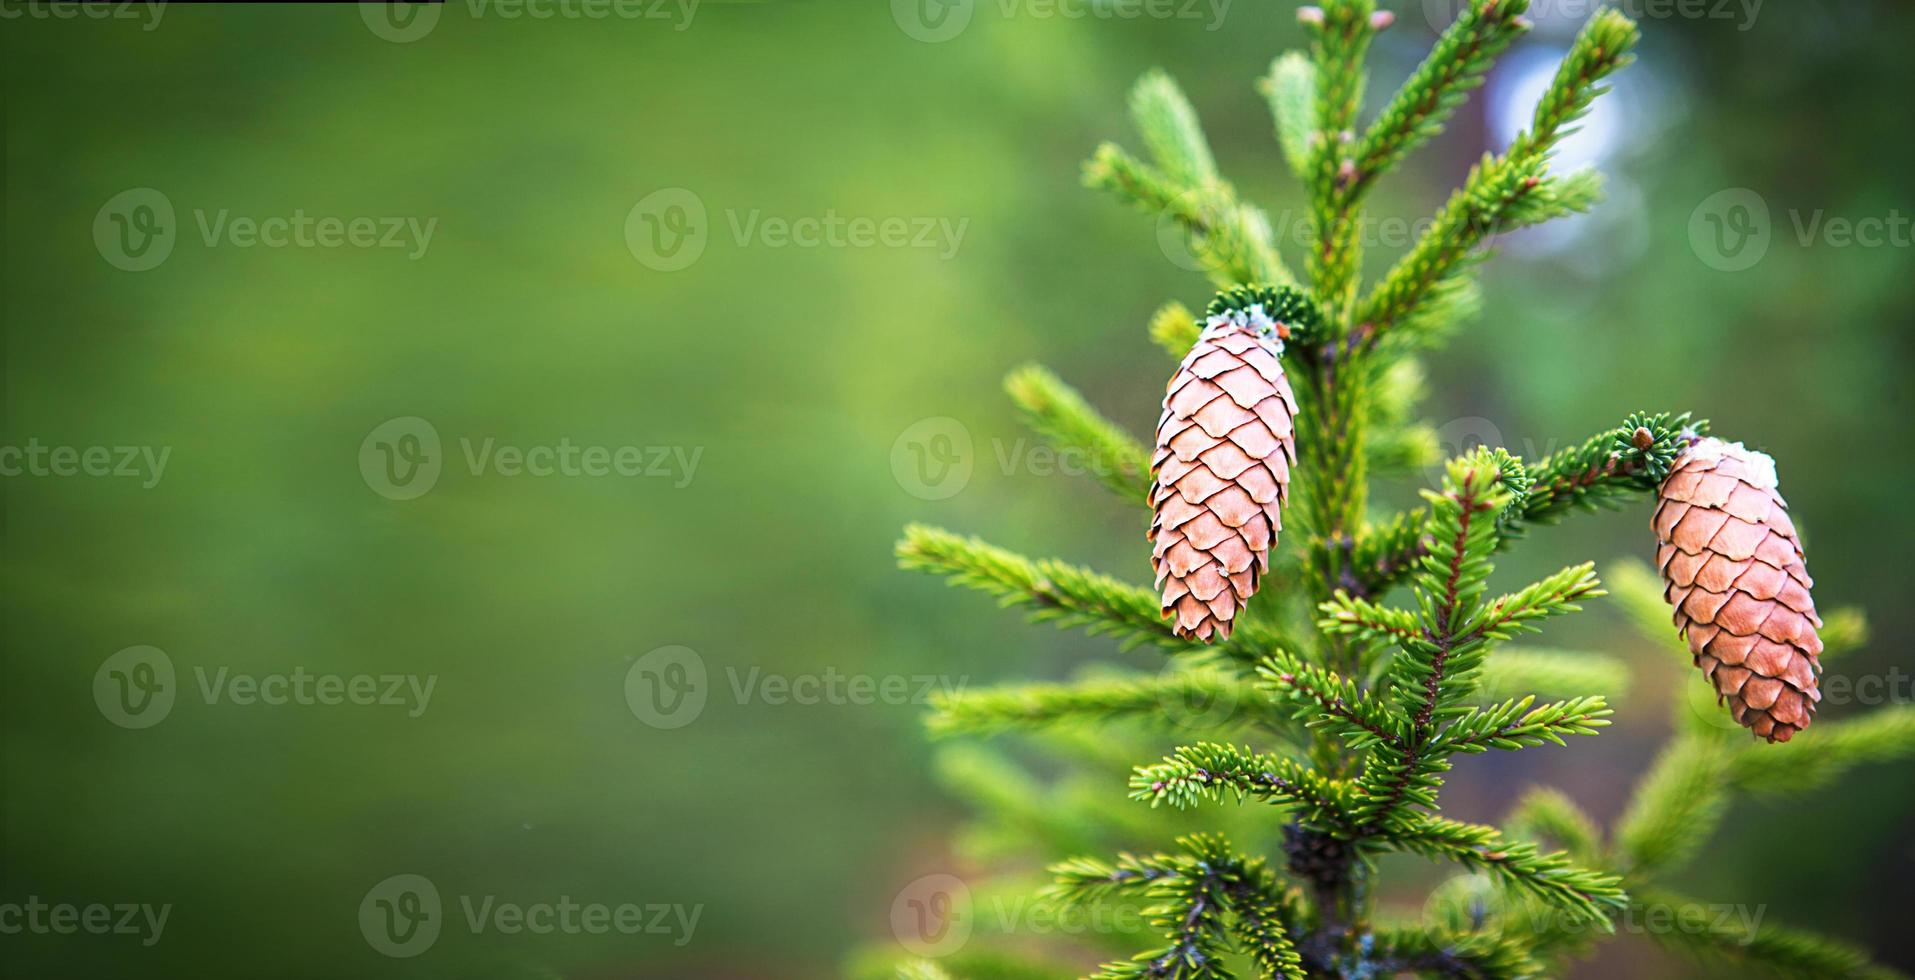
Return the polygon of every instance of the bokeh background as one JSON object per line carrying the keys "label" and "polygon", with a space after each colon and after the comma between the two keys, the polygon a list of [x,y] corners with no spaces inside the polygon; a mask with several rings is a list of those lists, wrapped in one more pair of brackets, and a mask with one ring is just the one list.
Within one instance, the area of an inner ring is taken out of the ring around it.
{"label": "bokeh background", "polygon": [[[1147,218],[1078,186],[1078,165],[1100,138],[1129,142],[1125,90],[1152,65],[1175,75],[1199,107],[1225,171],[1293,237],[1304,220],[1252,81],[1300,37],[1289,4],[1251,0],[1140,8],[1083,3],[647,2],[602,19],[478,0],[394,19],[380,7],[140,7],[103,19],[8,1],[5,11],[4,445],[168,448],[160,477],[4,477],[4,833],[0,901],[171,905],[163,936],[0,935],[6,972],[23,976],[505,976],[799,978],[837,976],[850,949],[888,941],[891,899],[913,877],[954,867],[948,841],[964,814],[935,784],[918,703],[781,703],[760,680],[854,675],[976,685],[1060,675],[1114,652],[893,569],[891,545],[905,521],[924,520],[1140,580],[1148,568],[1135,507],[1034,461],[998,384],[1008,368],[1041,359],[1136,432],[1148,431],[1167,365],[1142,328],[1163,300],[1204,303],[1209,291]],[[1486,273],[1487,311],[1431,362],[1430,416],[1453,443],[1491,437],[1534,457],[1649,407],[1691,408],[1777,456],[1826,603],[1868,606],[1876,637],[1845,669],[1886,676],[1906,659],[1911,313],[1908,4],[1857,1],[1647,9],[1642,57],[1565,155],[1609,173],[1611,198],[1595,215],[1511,240]],[[1869,768],[1802,803],[1740,806],[1684,885],[1872,946],[1886,962],[1914,967],[1910,768]],[[1668,685],[1640,684],[1604,738],[1461,766],[1445,805],[1460,817],[1494,819],[1530,780],[1564,785],[1591,811],[1611,817],[1668,727]],[[1449,131],[1378,191],[1372,213],[1414,220],[1432,210],[1480,153],[1505,141],[1588,5],[1559,0]],[[539,935],[464,928],[459,900],[668,905],[699,918],[656,935]],[[426,705],[245,704],[205,697],[201,679],[295,672],[433,679]],[[430,221],[432,237],[393,247],[252,246],[225,221],[295,216]],[[1538,533],[1508,575],[1651,553],[1639,507]],[[389,957],[360,928],[384,881],[416,873],[442,896],[446,930],[423,956]],[[491,446],[676,447],[645,476],[535,476],[467,464]],[[635,668],[703,668],[705,704],[681,727],[661,727],[626,687]],[[915,482],[906,434],[929,419],[954,419],[973,446],[960,488]],[[107,658],[141,645],[162,650],[177,699],[157,724],[112,711],[113,686],[148,678]],[[903,219],[911,241],[780,246],[779,219]],[[1424,5],[1410,2],[1376,49],[1373,101],[1406,75],[1434,34]],[[1549,639],[1656,658],[1598,602]],[[1801,230],[1817,219],[1901,221],[1899,238],[1870,245]],[[420,462],[439,438],[437,483],[412,500],[381,467]],[[1632,977],[1695,976],[1697,967],[1624,953]]]}

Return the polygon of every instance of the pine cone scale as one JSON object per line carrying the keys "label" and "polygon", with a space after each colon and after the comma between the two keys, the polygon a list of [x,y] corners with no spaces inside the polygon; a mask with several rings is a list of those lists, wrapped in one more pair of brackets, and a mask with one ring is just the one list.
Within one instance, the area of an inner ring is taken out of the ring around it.
{"label": "pine cone scale", "polygon": [[1800,541],[1777,487],[1772,461],[1737,444],[1703,438],[1680,456],[1663,484],[1652,525],[1659,539],[1657,563],[1666,583],[1665,596],[1695,659],[1737,721],[1768,741],[1786,741],[1811,722],[1819,694],[1820,618],[1816,615]]}

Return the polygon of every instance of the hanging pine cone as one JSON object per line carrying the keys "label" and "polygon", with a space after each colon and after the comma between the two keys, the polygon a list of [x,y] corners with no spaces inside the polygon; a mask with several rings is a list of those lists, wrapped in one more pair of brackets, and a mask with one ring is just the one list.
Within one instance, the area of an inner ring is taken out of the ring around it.
{"label": "hanging pine cone", "polygon": [[1179,636],[1204,640],[1229,637],[1236,616],[1256,590],[1281,527],[1281,510],[1296,457],[1294,432],[1297,404],[1279,360],[1286,339],[1315,319],[1310,305],[1297,291],[1237,287],[1212,302],[1202,333],[1169,382],[1152,463],[1153,561],[1164,614]]}
{"label": "hanging pine cone", "polygon": [[1705,437],[1680,455],[1660,489],[1653,525],[1659,541],[1657,561],[1667,586],[1664,597],[1675,607],[1674,621],[1689,643],[1695,661],[1729,705],[1735,720],[1771,742],[1786,741],[1810,723],[1820,696],[1818,686],[1821,621],[1815,612],[1802,548],[1781,496],[1772,458],[1739,445]]}

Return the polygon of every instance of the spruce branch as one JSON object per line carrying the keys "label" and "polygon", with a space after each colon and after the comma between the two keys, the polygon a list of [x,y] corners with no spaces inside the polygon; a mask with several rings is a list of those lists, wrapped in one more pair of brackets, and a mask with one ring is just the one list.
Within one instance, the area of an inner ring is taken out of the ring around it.
{"label": "spruce branch", "polygon": [[1456,642],[1457,653],[1476,651],[1484,641],[1505,639],[1519,632],[1535,631],[1539,620],[1580,610],[1579,599],[1604,596],[1592,562],[1566,568],[1517,592],[1497,598],[1485,605],[1479,613],[1466,622],[1463,633]]}
{"label": "spruce branch", "polygon": [[1629,688],[1630,674],[1626,665],[1615,659],[1591,652],[1505,646],[1485,661],[1476,693],[1484,698],[1507,698],[1530,692],[1545,697],[1567,697],[1598,690],[1611,697],[1623,695]]}
{"label": "spruce branch", "polygon": [[1173,651],[1218,650],[1250,667],[1279,642],[1256,624],[1246,623],[1224,644],[1206,646],[1178,638],[1161,615],[1159,597],[1150,590],[1128,585],[1112,578],[1055,560],[1033,560],[974,538],[967,539],[940,529],[915,524],[908,526],[896,550],[901,567],[939,573],[955,583],[998,596],[1001,605],[1030,608],[1035,621],[1050,621],[1062,628],[1084,627],[1092,635],[1108,634],[1118,637],[1126,647],[1148,642]]}
{"label": "spruce branch", "polygon": [[[1604,89],[1600,82],[1632,60],[1630,53],[1640,34],[1632,20],[1613,10],[1603,10],[1587,23],[1536,108],[1532,124],[1502,156],[1485,156],[1437,216],[1429,229],[1360,304],[1357,321],[1367,344],[1415,321],[1416,310],[1447,282],[1466,273],[1478,247],[1492,237],[1530,222],[1568,212],[1590,201],[1590,181],[1582,176],[1549,187],[1548,164],[1552,150]],[[1552,202],[1541,206],[1525,201],[1540,188]]]}
{"label": "spruce branch", "polygon": [[1418,929],[1392,929],[1379,932],[1373,937],[1373,949],[1380,977],[1406,972],[1454,980],[1540,980],[1547,975],[1546,968],[1517,943],[1485,935],[1453,935]]}
{"label": "spruce branch", "polygon": [[[1867,954],[1843,942],[1804,931],[1758,923],[1753,928],[1735,918],[1705,914],[1679,928],[1649,929],[1649,934],[1662,946],[1704,963],[1750,969],[1789,980],[1908,980],[1902,973],[1873,963]],[[1631,896],[1633,910],[1703,908],[1705,904],[1661,890]]]}
{"label": "spruce branch", "polygon": [[1043,895],[1081,904],[1100,901],[1114,894],[1148,895],[1150,887],[1160,881],[1180,876],[1185,868],[1178,858],[1164,854],[1141,856],[1124,853],[1112,863],[1086,857],[1074,858],[1049,866],[1054,883],[1044,890]]}
{"label": "spruce branch", "polygon": [[1354,156],[1354,173],[1339,189],[1349,199],[1361,198],[1378,176],[1442,130],[1445,121],[1483,81],[1495,58],[1530,26],[1521,15],[1528,9],[1530,0],[1473,0],[1439,37],[1429,54],[1393,97],[1363,137]]}
{"label": "spruce branch", "polygon": [[1309,58],[1299,52],[1289,52],[1275,59],[1267,76],[1259,81],[1258,86],[1269,105],[1282,153],[1293,175],[1301,179],[1308,179],[1311,163],[1311,144],[1315,130],[1316,70]]}
{"label": "spruce branch", "polygon": [[[933,735],[989,734],[1131,718],[1161,720],[1171,705],[1202,704],[1219,706],[1217,725],[1256,720],[1272,727],[1285,727],[1285,717],[1261,697],[1255,686],[1230,672],[1207,667],[1168,674],[1052,685],[1023,685],[934,695],[927,724]],[[1176,724],[1188,724],[1190,720],[1179,715]]]}
{"label": "spruce branch", "polygon": [[1510,841],[1493,827],[1470,824],[1430,815],[1420,815],[1402,825],[1401,831],[1379,841],[1380,845],[1436,859],[1453,861],[1473,871],[1486,873],[1506,884],[1533,895],[1571,916],[1574,922],[1598,925],[1607,931],[1613,931],[1607,917],[1624,907],[1627,900],[1618,875],[1578,867],[1563,852],[1541,853],[1534,843]]}
{"label": "spruce branch", "polygon": [[1163,305],[1152,317],[1148,326],[1148,333],[1153,341],[1171,355],[1173,359],[1181,361],[1198,339],[1200,328],[1194,315],[1180,303],[1173,302]]}
{"label": "spruce branch", "polygon": [[1225,287],[1242,283],[1292,284],[1294,280],[1277,253],[1268,217],[1260,210],[1240,202],[1232,188],[1222,182],[1201,186],[1185,186],[1157,169],[1136,159],[1108,142],[1098,148],[1083,170],[1085,186],[1112,192],[1151,213],[1168,216],[1182,228],[1196,258],[1216,285]]}
{"label": "spruce branch", "polygon": [[1339,330],[1344,326],[1360,258],[1360,216],[1356,200],[1343,193],[1356,174],[1352,156],[1356,122],[1367,78],[1364,62],[1370,42],[1379,28],[1374,0],[1328,0],[1319,8],[1305,8],[1299,17],[1313,32],[1312,57],[1315,79],[1317,134],[1313,146],[1310,188],[1315,241],[1306,267],[1317,297]]}
{"label": "spruce branch", "polygon": [[1137,767],[1130,780],[1131,798],[1157,805],[1164,802],[1178,809],[1188,809],[1202,802],[1220,802],[1228,791],[1240,802],[1247,798],[1298,809],[1300,821],[1332,828],[1347,825],[1348,796],[1343,785],[1325,778],[1295,760],[1230,745],[1202,742],[1180,748],[1157,764]]}
{"label": "spruce branch", "polygon": [[1378,743],[1400,744],[1402,737],[1397,720],[1382,701],[1365,692],[1357,683],[1324,669],[1302,663],[1294,657],[1280,654],[1267,659],[1258,669],[1263,689],[1279,700],[1293,705],[1296,718],[1307,719],[1306,727],[1329,732],[1341,738],[1352,750],[1364,750]]}
{"label": "spruce branch", "polygon": [[1471,671],[1480,664],[1480,643],[1463,650],[1472,628],[1482,635],[1488,627],[1479,603],[1491,568],[1489,557],[1497,543],[1495,516],[1512,500],[1502,484],[1502,473],[1490,452],[1481,451],[1450,463],[1442,492],[1424,492],[1431,509],[1429,551],[1415,580],[1421,639],[1403,644],[1391,666],[1392,692],[1402,712],[1413,721],[1419,741],[1426,738],[1438,710],[1467,696]]}
{"label": "spruce branch", "polygon": [[1575,860],[1587,863],[1597,861],[1602,842],[1602,835],[1594,820],[1566,795],[1557,790],[1543,787],[1532,787],[1519,801],[1506,822],[1510,833],[1522,838],[1552,841]]}
{"label": "spruce branch", "polygon": [[1858,766],[1915,756],[1915,706],[1895,704],[1854,719],[1820,722],[1801,733],[1789,752],[1760,751],[1754,747],[1736,753],[1727,765],[1727,779],[1738,789],[1757,794],[1777,796],[1805,793],[1827,785]]}
{"label": "spruce branch", "polygon": [[1213,156],[1194,109],[1181,89],[1168,75],[1158,69],[1145,74],[1133,87],[1130,97],[1130,108],[1133,121],[1157,165],[1173,182],[1186,187],[1204,186],[1217,182],[1219,177]]}
{"label": "spruce branch", "polygon": [[1162,622],[1157,597],[1149,591],[1055,561],[1035,561],[976,539],[921,525],[909,525],[896,551],[901,567],[931,571],[945,576],[953,582],[997,596],[1003,604],[1033,608],[1033,619],[1054,621],[1061,627],[1085,626],[1092,633],[1112,633],[1131,645],[1147,641],[1169,646],[1183,646]]}
{"label": "spruce branch", "polygon": [[1339,591],[1322,609],[1324,615],[1318,622],[1319,628],[1329,634],[1354,636],[1367,641],[1382,643],[1417,643],[1423,640],[1422,628],[1415,614],[1351,596],[1346,592]]}
{"label": "spruce branch", "polygon": [[1163,932],[1169,944],[1139,954],[1131,960],[1107,963],[1094,976],[1094,980],[1233,980],[1222,959],[1230,944],[1222,903],[1203,877],[1182,875],[1155,883],[1152,890],[1158,901],[1147,913],[1151,923]]}
{"label": "spruce branch", "polygon": [[1718,741],[1705,737],[1684,735],[1664,749],[1636,789],[1630,804],[1616,831],[1616,863],[1635,878],[1675,870],[1687,861],[1720,824],[1727,805],[1726,759]]}
{"label": "spruce branch", "polygon": [[[1555,523],[1572,512],[1616,505],[1625,500],[1652,494],[1678,452],[1699,433],[1707,433],[1708,423],[1685,414],[1635,414],[1625,419],[1622,425],[1600,432],[1581,443],[1549,455],[1536,464],[1524,467],[1529,483],[1519,502],[1501,521],[1498,548],[1508,547],[1532,525]],[[1417,569],[1431,547],[1430,511],[1428,507],[1399,514],[1386,522],[1366,528],[1354,547],[1353,561],[1363,594],[1379,594],[1402,582]]]}
{"label": "spruce branch", "polygon": [[1601,696],[1584,697],[1534,707],[1534,695],[1483,708],[1472,709],[1449,724],[1431,743],[1430,751],[1434,753],[1481,753],[1491,749],[1512,750],[1549,743],[1564,745],[1562,735],[1594,735],[1609,724],[1613,712]]}
{"label": "spruce branch", "polygon": [[1148,452],[1139,442],[1098,413],[1074,390],[1041,366],[1028,365],[1011,373],[1005,380],[1006,390],[1021,410],[1028,425],[1061,452],[1073,452],[1082,457],[1084,467],[1115,494],[1141,504],[1147,502],[1150,481]]}
{"label": "spruce branch", "polygon": [[1141,858],[1125,855],[1114,865],[1083,858],[1053,867],[1057,882],[1052,891],[1079,902],[1121,890],[1142,895],[1153,901],[1146,913],[1152,924],[1163,932],[1169,944],[1140,954],[1131,960],[1105,964],[1097,978],[1170,978],[1231,980],[1223,956],[1240,948],[1256,963],[1262,976],[1276,980],[1306,980],[1284,919],[1289,904],[1263,860],[1238,857],[1222,837],[1200,833],[1178,839],[1185,853]]}

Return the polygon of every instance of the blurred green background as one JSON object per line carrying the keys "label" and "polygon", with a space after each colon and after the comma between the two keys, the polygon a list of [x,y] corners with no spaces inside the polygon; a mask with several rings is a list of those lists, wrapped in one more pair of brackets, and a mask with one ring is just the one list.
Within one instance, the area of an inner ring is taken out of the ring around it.
{"label": "blurred green background", "polygon": [[[4,477],[4,843],[0,903],[171,905],[162,937],[24,932],[0,937],[7,973],[24,976],[830,977],[855,945],[887,941],[891,898],[913,877],[953,866],[947,838],[963,816],[929,775],[916,677],[975,685],[1062,674],[1109,651],[892,568],[897,528],[918,519],[1143,580],[1147,557],[1134,507],[1034,461],[998,385],[1005,370],[1037,358],[1139,433],[1151,425],[1167,365],[1142,332],[1158,303],[1209,296],[1148,219],[1078,187],[1078,164],[1099,139],[1127,140],[1126,87],[1152,65],[1177,76],[1201,111],[1225,171],[1292,236],[1303,220],[1251,81],[1299,37],[1290,4],[1245,0],[1148,8],[990,0],[921,8],[905,1],[636,4],[602,19],[557,4],[452,6],[393,21],[379,6],[127,8],[125,20],[10,2],[4,7],[6,446],[170,448],[160,479],[17,474]],[[1871,246],[1798,231],[1813,218],[1884,219],[1911,212],[1909,4],[1858,1],[1646,18],[1643,57],[1567,155],[1608,171],[1612,198],[1596,215],[1509,241],[1486,275],[1488,310],[1431,363],[1430,415],[1454,443],[1493,436],[1528,457],[1571,443],[1639,408],[1693,409],[1777,456],[1826,603],[1869,606],[1877,639],[1843,669],[1884,676],[1907,654],[1912,314],[1910,234]],[[1886,962],[1911,967],[1915,790],[1908,767],[1868,769],[1805,803],[1738,808],[1689,887],[1873,946]],[[1461,766],[1446,806],[1461,817],[1491,819],[1532,779],[1559,784],[1608,817],[1665,732],[1668,692],[1644,685],[1601,740]],[[1588,4],[1538,5],[1538,29],[1450,130],[1378,193],[1374,213],[1420,218],[1494,145]],[[460,908],[494,901],[668,905],[698,920],[639,935],[472,932]],[[201,690],[223,667],[231,675],[434,678],[427,704],[245,704]],[[677,447],[651,476],[518,475],[465,460],[491,446]],[[1538,533],[1507,574],[1651,553],[1639,507]],[[395,875],[430,879],[444,907],[444,933],[417,958],[384,956],[360,925]],[[298,214],[432,223],[431,239],[398,246],[248,245],[241,223]],[[1433,3],[1407,3],[1376,51],[1373,101],[1405,76],[1430,41]],[[116,650],[163,650],[177,700],[158,723],[126,728],[111,696],[149,689]],[[762,678],[907,677],[908,694],[784,704]],[[1698,208],[1739,187],[1769,211],[1766,254],[1723,243]],[[781,245],[777,222],[836,217],[909,228],[908,240]],[[926,433],[969,437],[969,479],[924,481],[909,448]],[[1548,637],[1627,652],[1641,646],[1599,602]],[[414,417],[440,438],[438,481],[411,500],[380,473],[418,461]],[[656,698],[688,664],[706,671],[704,707],[660,721]],[[1693,976],[1626,943],[1586,975]],[[1401,247],[1380,225],[1377,262]]]}

